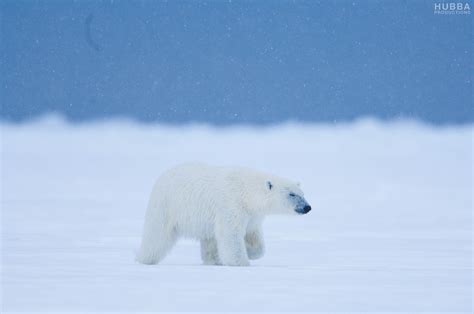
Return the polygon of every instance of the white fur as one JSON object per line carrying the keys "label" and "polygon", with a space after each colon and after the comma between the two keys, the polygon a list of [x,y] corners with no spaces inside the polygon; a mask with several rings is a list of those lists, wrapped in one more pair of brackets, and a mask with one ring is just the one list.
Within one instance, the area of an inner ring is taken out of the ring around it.
{"label": "white fur", "polygon": [[[165,172],[157,181],[151,194],[146,214],[142,241],[137,260],[145,264],[156,264],[164,258],[179,237],[191,237],[201,241],[201,256],[204,264],[245,266],[250,264],[248,259],[256,259],[264,255],[264,245],[262,229],[264,215],[276,213],[294,213],[295,203],[288,199],[288,192],[297,193],[303,199],[303,194],[298,185],[285,179],[246,168],[218,167],[201,164],[184,164]],[[267,183],[271,181],[271,189]]]}

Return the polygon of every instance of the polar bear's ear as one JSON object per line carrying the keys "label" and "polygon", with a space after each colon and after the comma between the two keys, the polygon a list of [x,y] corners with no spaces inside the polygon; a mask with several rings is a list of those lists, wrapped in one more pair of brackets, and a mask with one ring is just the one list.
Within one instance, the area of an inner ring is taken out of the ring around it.
{"label": "polar bear's ear", "polygon": [[273,186],[273,184],[269,181],[266,182],[266,183],[269,190],[271,190]]}

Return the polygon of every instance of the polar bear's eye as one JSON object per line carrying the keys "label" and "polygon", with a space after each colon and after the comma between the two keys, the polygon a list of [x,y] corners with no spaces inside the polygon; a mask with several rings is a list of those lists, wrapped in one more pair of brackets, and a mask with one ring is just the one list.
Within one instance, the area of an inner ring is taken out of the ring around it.
{"label": "polar bear's eye", "polygon": [[289,193],[290,198],[291,197],[295,197],[297,195],[293,193]]}
{"label": "polar bear's eye", "polygon": [[273,186],[271,182],[269,181],[267,181],[267,185],[269,189],[270,190],[271,190]]}

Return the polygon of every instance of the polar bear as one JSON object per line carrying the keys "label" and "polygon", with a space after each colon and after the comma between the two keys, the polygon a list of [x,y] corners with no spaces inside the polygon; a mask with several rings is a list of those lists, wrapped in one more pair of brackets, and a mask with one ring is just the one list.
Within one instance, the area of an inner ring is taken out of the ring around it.
{"label": "polar bear", "polygon": [[198,163],[180,165],[167,171],[158,179],[153,188],[146,213],[141,246],[137,255],[137,261],[146,264],[155,264],[161,261],[180,237],[188,237],[200,240],[202,260],[204,264],[212,265],[249,266],[249,259],[256,259],[264,255],[264,245],[262,227],[264,216],[270,214],[307,214],[312,208],[305,199],[299,185],[286,179],[247,168],[221,167]]}

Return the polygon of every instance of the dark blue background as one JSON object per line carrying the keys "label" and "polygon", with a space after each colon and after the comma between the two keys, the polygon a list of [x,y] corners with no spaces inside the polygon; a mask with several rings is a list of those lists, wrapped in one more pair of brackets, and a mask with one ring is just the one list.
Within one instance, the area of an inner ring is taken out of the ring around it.
{"label": "dark blue background", "polygon": [[216,124],[243,123],[257,124],[287,121],[345,121],[364,116],[374,116],[384,119],[409,117],[437,124],[445,124],[473,122],[472,105],[473,40],[471,15],[433,15],[434,1],[188,1],[2,1],[1,5],[1,120],[22,121],[49,112],[58,112],[75,121],[116,117],[128,117],[140,120],[172,123],[205,122]]}

